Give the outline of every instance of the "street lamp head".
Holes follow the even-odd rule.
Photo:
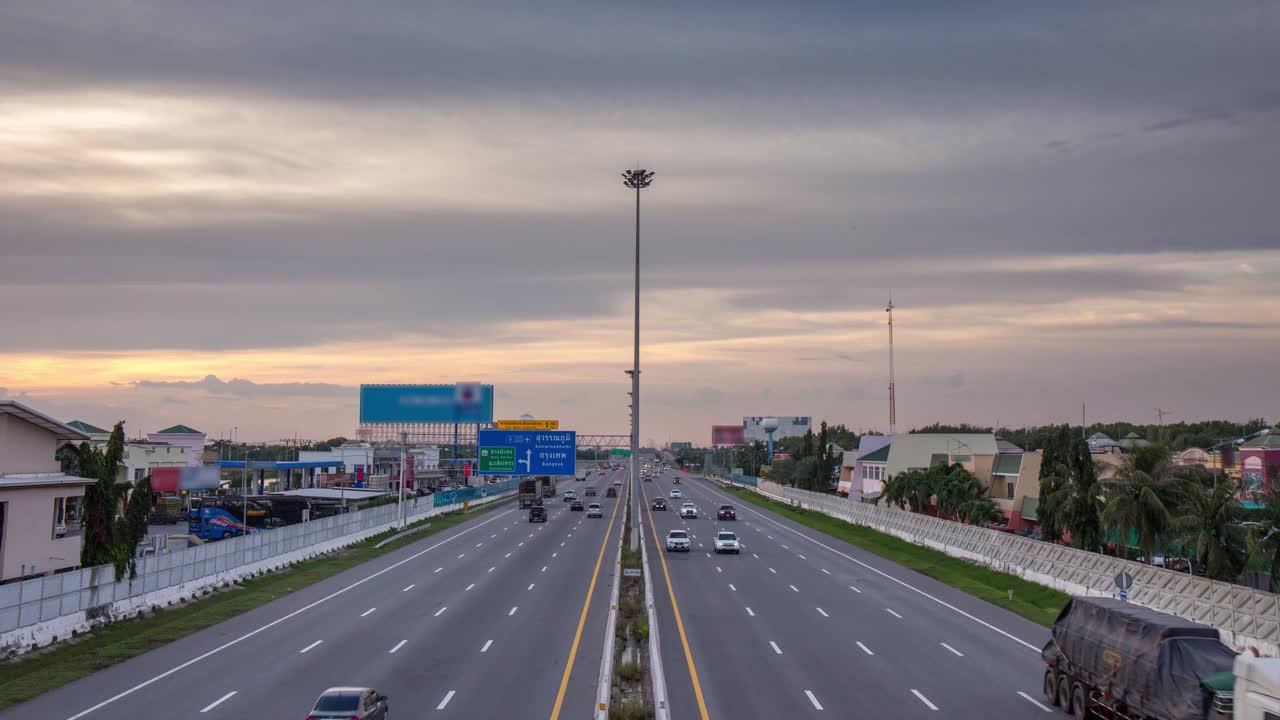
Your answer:
[[[649,187],[655,174],[655,172],[642,169],[624,171],[621,175],[624,179],[624,186],[637,190]]]

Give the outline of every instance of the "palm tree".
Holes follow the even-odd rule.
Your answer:
[[[1280,500],[1274,496],[1268,496],[1268,500],[1263,508],[1251,514],[1259,521],[1250,531],[1248,545],[1250,559],[1267,565],[1270,578],[1269,586],[1272,592],[1277,592],[1280,587]]]
[[[1170,469],[1168,449],[1152,445],[1138,448],[1126,456],[1115,479],[1106,483],[1106,499],[1101,518],[1103,524],[1117,532],[1117,547],[1124,547],[1131,531],[1136,533],[1138,546],[1147,562],[1151,562],[1160,541],[1169,531],[1174,522],[1169,507],[1176,505],[1177,490]]]
[[[1101,548],[1104,538],[1101,516],[1102,510],[1101,490],[1096,475],[1096,470],[1086,441],[1080,437],[1068,438],[1069,431],[1064,429],[1058,439],[1067,445],[1059,448],[1050,475],[1042,476],[1041,487],[1049,485],[1051,489],[1048,495],[1042,495],[1037,515],[1041,518],[1042,530],[1047,520],[1058,537],[1064,531],[1070,532],[1072,545],[1078,548],[1096,551]]]
[[[1242,509],[1236,497],[1238,489],[1231,480],[1222,478],[1210,488],[1188,482],[1183,498],[1180,515],[1175,519],[1173,526],[1186,532],[1194,561],[1204,567],[1207,575],[1215,579],[1230,580],[1235,578],[1244,566],[1248,538],[1245,528],[1238,524]]]
[[[901,510],[909,507],[912,512],[923,512],[932,505],[933,489],[932,477],[928,472],[917,470],[912,470],[899,473],[885,481],[881,499],[892,505],[897,505]]]

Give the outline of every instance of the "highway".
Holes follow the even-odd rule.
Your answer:
[[[675,472],[640,483],[645,500],[645,521],[652,555],[650,564],[661,629],[662,655],[673,718],[820,717],[932,718],[1055,717],[1041,699],[1042,666],[1038,650],[1048,638],[1047,629],[888,561],[734,498],[711,482],[682,476],[682,499],[670,499]],[[743,545],[740,555],[714,555],[713,538],[719,528],[735,531]],[[693,537],[691,553],[666,553],[662,539],[672,528],[687,528]],[[686,500],[699,506],[699,519],[681,520],[677,511]],[[721,503],[735,506],[738,520],[719,522],[715,514]],[[651,511],[651,500],[656,494],[668,499],[669,511]]]
[[[305,717],[319,693],[332,685],[364,685],[388,695],[391,714],[397,717],[524,718],[585,718],[593,708],[611,582],[623,512],[615,512],[620,500],[605,498],[607,487],[624,472],[592,476],[588,482],[560,481],[558,491],[596,486],[604,512],[602,519],[587,519],[584,513],[570,512],[560,496],[545,501],[550,521],[533,525],[512,500],[463,523],[193,635],[97,673],[0,714],[0,718],[123,720],[184,718]]]

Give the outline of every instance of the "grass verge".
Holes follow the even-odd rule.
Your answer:
[[[912,544],[897,537],[866,527],[845,522],[816,511],[798,509],[739,488],[723,488],[726,492],[833,537],[864,549],[1045,626],[1052,626],[1059,612],[1070,598],[1068,594],[1017,577],[980,566],[927,547]]]
[[[415,528],[422,522],[432,523],[428,529],[374,549],[375,544],[397,533],[390,530],[333,553],[303,561],[287,569],[241,581],[233,589],[209,591],[204,597],[180,606],[158,609],[142,617],[105,624],[75,638],[0,664],[0,709],[7,708],[231,618],[414,542],[452,528],[475,515],[502,504],[498,502],[469,513],[458,511],[432,517],[410,526]]]

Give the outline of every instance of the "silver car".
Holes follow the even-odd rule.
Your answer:
[[[371,720],[387,720],[389,710],[387,697],[370,688],[356,687],[334,687],[326,690],[320,695],[308,716],[308,720],[346,719]]]

